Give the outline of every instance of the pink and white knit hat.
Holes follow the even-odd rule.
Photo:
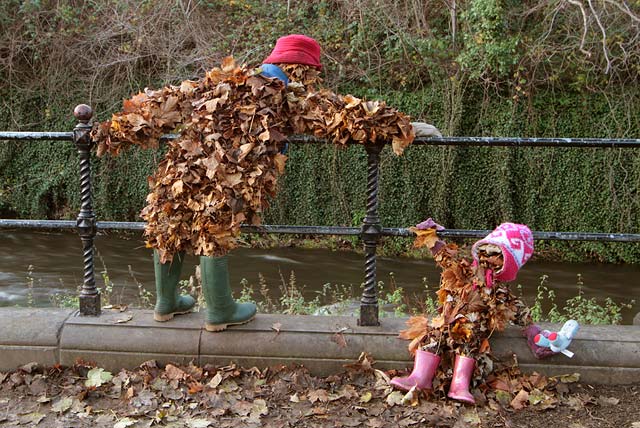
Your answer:
[[[516,278],[518,270],[527,262],[532,255],[534,250],[534,244],[532,232],[526,225],[510,223],[503,223],[487,236],[473,245],[472,250],[472,254],[476,264],[478,261],[478,247],[483,244],[493,244],[499,246],[502,251],[504,263],[502,269],[495,273],[495,279],[504,282],[512,281]]]

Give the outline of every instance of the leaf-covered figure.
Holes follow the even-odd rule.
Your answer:
[[[287,157],[280,153],[280,143],[290,134],[311,134],[325,139],[330,143],[344,145],[351,140],[365,145],[391,141],[397,155],[414,139],[411,122],[407,116],[379,101],[367,101],[351,96],[341,96],[326,90],[313,90],[318,77],[307,78],[313,67],[297,64],[282,67],[290,75],[287,87],[281,80],[260,75],[261,69],[240,68],[232,58],[226,58],[221,67],[209,71],[200,81],[184,81],[180,86],[169,86],[159,90],[147,90],[124,102],[123,111],[113,115],[111,121],[100,124],[93,135],[98,144],[98,154],[108,153],[116,155],[132,145],[155,149],[162,134],[178,130],[181,137],[170,142],[167,154],[149,181],[151,191],[141,215],[147,223],[145,231],[148,246],[158,250],[163,264],[182,251],[203,256],[222,256],[235,247],[241,223],[259,224],[262,212],[267,208],[268,197],[275,194],[278,177],[283,173]]]
[[[437,314],[430,318],[423,316],[412,317],[407,321],[408,328],[400,333],[401,337],[410,341],[409,350],[415,357],[414,371],[408,377],[394,378],[391,383],[398,388],[407,390],[416,385],[421,389],[431,389],[434,376],[439,380],[437,389],[444,391],[447,378],[451,377],[448,397],[470,403],[475,401],[468,388],[473,377],[483,380],[493,369],[489,339],[494,332],[504,330],[509,323],[525,326],[532,324],[528,308],[510,291],[507,282],[514,280],[518,271],[533,254],[533,235],[527,226],[505,222],[483,239],[472,246],[473,261],[464,258],[455,244],[446,244],[437,238],[436,231],[442,228],[430,219],[413,228],[417,235],[415,245],[430,247],[437,265],[442,269],[440,287],[437,293],[439,306]]]
[[[279,38],[274,49],[261,68],[240,67],[231,57],[225,59],[220,67],[209,70],[202,79],[156,90],[147,90],[124,102],[122,111],[113,115],[112,120],[97,125],[92,133],[99,155],[108,154],[116,155],[133,145],[148,148],[157,148],[161,134],[179,132],[179,138],[169,142],[166,155],[149,181],[150,192],[141,215],[146,222],[145,234],[147,245],[155,250],[158,295],[172,294],[173,286],[163,291],[158,281],[165,277],[178,277],[184,252],[199,255],[204,276],[214,277],[221,268],[215,260],[237,246],[236,240],[242,223],[258,224],[269,200],[276,192],[278,178],[283,173],[287,157],[280,152],[286,136],[297,134],[312,134],[338,146],[353,141],[364,144],[391,142],[394,152],[399,156],[415,137],[409,117],[379,101],[369,101],[316,88],[320,81],[320,47],[315,40],[299,34]],[[252,317],[256,307],[243,314],[231,314],[239,310],[224,287],[223,296],[206,302],[223,308],[208,315],[207,329],[218,330]],[[194,304],[189,295],[178,298],[170,296],[156,304],[156,320],[165,321],[177,314],[187,312]],[[224,277],[210,280],[224,282]],[[231,315],[215,316],[223,312]]]

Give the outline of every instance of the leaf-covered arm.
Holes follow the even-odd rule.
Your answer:
[[[115,156],[132,145],[137,145],[143,148],[157,148],[160,136],[174,130],[184,122],[186,118],[190,116],[192,110],[191,103],[194,94],[198,89],[198,82],[186,80],[179,86],[168,86],[158,90],[146,90],[124,101],[122,111],[114,114],[110,120],[95,125],[91,135],[96,143],[98,157],[107,152]]]
[[[404,149],[413,142],[415,137],[412,125],[408,116],[388,106],[382,101],[366,101],[350,95],[342,96],[327,90],[322,90],[317,92],[311,92],[297,104],[297,111],[289,116],[290,125],[295,133],[304,134],[311,134],[320,138],[325,138],[336,144],[344,145],[350,140],[363,144],[372,144],[391,141],[393,150],[397,155],[401,155]]]

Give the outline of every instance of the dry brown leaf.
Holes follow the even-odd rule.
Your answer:
[[[412,227],[408,229],[417,235],[413,245],[414,248],[421,248],[426,247],[429,249],[433,248],[439,240],[436,230],[432,228],[426,229],[419,229]]]
[[[519,410],[523,409],[527,404],[529,399],[529,395],[528,392],[523,389],[518,392],[518,393],[515,397],[511,402],[510,404],[514,409]]]

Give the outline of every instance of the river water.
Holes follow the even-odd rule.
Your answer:
[[[52,294],[73,293],[82,283],[82,252],[80,238],[72,231],[51,232],[24,230],[0,230],[0,306],[50,306]],[[342,284],[351,289],[353,297],[359,298],[363,276],[363,256],[354,252],[294,248],[262,249],[241,248],[232,252],[229,259],[231,282],[237,297],[243,278],[256,288],[259,274],[263,275],[270,290],[276,295],[283,276],[287,281],[293,271],[298,286],[303,286],[307,297],[314,297],[324,284]],[[525,265],[515,283],[521,285],[523,297],[527,304],[532,304],[542,275],[548,275],[548,285],[557,295],[556,302],[561,306],[566,299],[577,295],[577,276],[582,274],[584,297],[596,297],[599,301],[609,296],[617,302],[627,302],[633,298],[638,302],[633,309],[623,311],[623,323],[630,324],[635,313],[640,311],[640,266],[627,265],[560,263],[532,261]],[[102,272],[106,272],[118,297],[124,303],[137,302],[138,284],[150,291],[154,291],[152,253],[137,235],[128,238],[119,234],[101,233],[96,239],[96,284],[104,284]],[[424,292],[423,277],[432,289],[437,288],[440,272],[431,259],[385,258],[378,257],[378,279],[388,284],[390,272],[394,275],[397,286],[402,287],[410,294]],[[188,257],[183,268],[183,279],[193,273],[197,257]]]

